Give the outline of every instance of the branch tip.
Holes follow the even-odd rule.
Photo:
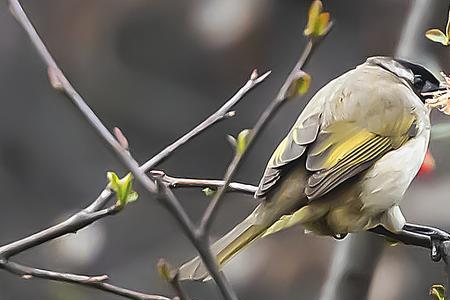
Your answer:
[[[48,78],[50,83],[53,88],[58,91],[64,91],[64,87],[62,82],[60,78],[61,78],[62,74],[60,70],[52,66],[50,66],[47,68]]]
[[[229,143],[233,148],[234,150],[236,147],[237,143],[236,138],[229,134],[225,136],[227,137],[226,138]]]
[[[257,82],[260,82],[266,79],[272,72],[271,70],[270,70],[266,72],[258,78]]]
[[[250,76],[250,80],[252,81],[256,81],[254,80],[258,79],[258,75],[259,77],[257,69],[255,68],[252,72]]]
[[[224,116],[226,118],[230,118],[235,116],[236,115],[236,111],[231,111],[227,112]]]
[[[129,149],[129,144],[128,140],[119,127],[114,127],[113,131],[116,138],[116,139],[125,151]]]

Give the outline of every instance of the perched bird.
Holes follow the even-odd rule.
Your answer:
[[[268,163],[255,196],[263,199],[257,208],[243,221],[222,238],[212,245],[212,250],[216,255],[220,267],[253,241],[294,225],[301,224],[308,231],[321,235],[329,235],[340,239],[349,233],[371,229],[379,225],[392,232],[402,231],[406,221],[399,207],[402,197],[421,166],[427,151],[430,134],[430,108],[425,105],[426,93],[442,89],[440,81],[422,66],[405,61],[386,57],[370,57],[367,61],[330,82],[316,93],[304,109],[291,129],[275,150]],[[197,257],[180,267],[180,279],[203,280],[209,276],[200,258]]]

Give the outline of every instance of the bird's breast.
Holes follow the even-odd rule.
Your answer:
[[[367,172],[362,179],[360,199],[365,209],[377,212],[382,212],[399,203],[407,189],[416,175],[424,159],[428,145],[430,132],[429,128],[424,128],[416,137],[411,139],[398,149],[389,152],[377,161]]]

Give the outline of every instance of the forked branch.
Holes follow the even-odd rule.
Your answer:
[[[166,158],[179,147],[219,121],[235,114],[230,110],[243,96],[267,77],[269,72],[259,77],[255,70],[252,74],[248,82],[222,107],[203,122],[163,150],[141,166],[137,162],[130,153],[123,142],[119,142],[103,124],[81,96],[72,86],[54,60],[42,41],[17,0],[9,0],[11,11],[29,36],[31,41],[46,64],[50,83],[57,90],[61,92],[70,100],[107,145],[111,148],[126,168],[132,172],[135,178],[145,189],[149,193],[154,195],[172,214],[178,222],[186,235],[196,248],[211,276],[216,282],[223,296],[227,300],[238,299],[223,275],[218,269],[215,258],[209,247],[208,240],[208,230],[223,195],[227,190],[231,180],[248,151],[237,154],[227,169],[222,185],[218,182],[213,183],[220,188],[204,215],[200,227],[196,228],[184,209],[162,177],[151,173],[147,177],[146,172],[152,169]],[[104,283],[97,277],[91,277],[71,274],[67,274],[27,267],[9,261],[10,257],[35,246],[70,232],[75,232],[80,229],[103,217],[117,213],[122,207],[116,205],[103,209],[113,193],[107,186],[100,195],[92,204],[69,219],[55,226],[28,237],[4,246],[0,248],[0,267],[11,272],[27,277],[31,276],[74,283],[85,284],[118,294],[123,289]],[[248,144],[247,151],[284,101],[289,87],[308,59],[320,38],[310,38],[301,57],[281,88],[277,96],[263,113],[254,127]],[[133,294],[122,293],[123,296],[135,299],[154,299],[155,296],[125,290]],[[239,190],[245,190],[249,186],[235,185]],[[142,297],[136,297],[139,293]]]

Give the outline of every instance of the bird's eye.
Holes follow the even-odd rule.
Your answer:
[[[413,81],[414,88],[415,88],[420,91],[423,87],[425,83],[424,82],[421,75],[415,75],[414,78],[414,83]]]
[[[423,84],[423,80],[421,75],[415,75],[414,78],[414,85],[418,85]]]

